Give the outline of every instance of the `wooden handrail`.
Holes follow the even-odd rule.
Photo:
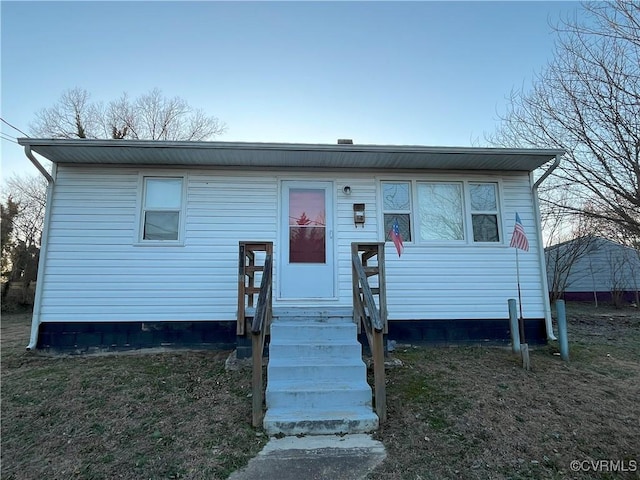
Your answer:
[[[272,290],[272,255],[267,253],[265,260],[258,300],[255,313],[252,323],[251,333],[255,335],[264,332],[265,326],[270,322]]]
[[[371,288],[369,285],[366,273],[359,256],[353,253],[352,258],[353,263],[363,295],[363,306],[365,306],[369,314],[372,328],[379,332],[383,332],[383,324],[380,317],[380,313],[377,308]]]
[[[262,424],[263,416],[264,390],[262,360],[264,349],[265,336],[271,322],[272,312],[272,254],[266,255],[260,290],[254,318],[253,318],[251,331],[252,335],[252,423],[254,427],[258,427]]]
[[[384,352],[384,334],[387,330],[386,289],[384,275],[384,243],[352,243],[352,275],[354,318],[358,325],[363,325],[372,355],[374,371],[375,409],[381,423],[386,421],[386,398]],[[368,277],[378,275],[378,288],[372,289],[369,284]],[[377,256],[378,266],[367,266],[367,262]],[[374,292],[378,295],[379,309],[375,302]]]

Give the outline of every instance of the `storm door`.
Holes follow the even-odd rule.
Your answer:
[[[279,280],[280,286],[279,297],[283,299],[300,299],[331,298],[335,297],[334,284],[334,260],[332,183],[316,181],[282,181],[281,219],[280,264]]]

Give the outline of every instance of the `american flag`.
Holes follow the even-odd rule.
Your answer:
[[[511,240],[510,246],[525,251],[529,251],[529,243],[525,232],[520,218],[518,213],[516,211],[516,219],[514,229]]]
[[[402,237],[399,230],[399,226],[397,218],[396,218],[390,231],[389,234],[396,248],[399,258],[404,250],[403,242]]]

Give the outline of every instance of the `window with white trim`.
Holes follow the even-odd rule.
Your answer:
[[[141,219],[141,240],[161,242],[165,241],[176,242],[180,240],[180,233],[181,217],[183,213],[183,177],[144,177]]]
[[[392,239],[389,234],[395,222],[398,221],[399,231],[403,241],[411,241],[411,183],[407,181],[400,182],[383,181],[381,183],[383,206],[383,217],[384,229],[386,241],[390,241]]]
[[[470,208],[473,231],[473,242],[500,242],[498,206],[498,189],[496,183],[469,183]]]
[[[500,212],[500,190],[498,182],[488,182],[461,180],[451,181],[446,179],[430,181],[415,180],[395,181],[389,180],[381,181],[382,203],[384,236],[386,241],[391,241],[389,232],[397,219],[403,241],[411,241],[412,222],[415,222],[415,243],[424,244],[439,242],[466,244],[502,243],[502,234]]]

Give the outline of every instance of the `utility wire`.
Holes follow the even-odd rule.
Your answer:
[[[14,138],[9,136],[5,134],[0,132],[0,139],[5,140],[18,144],[18,143]]]
[[[7,125],[20,133],[26,137],[29,137],[29,135],[24,132],[10,123],[4,119],[0,117],[0,120]]]

